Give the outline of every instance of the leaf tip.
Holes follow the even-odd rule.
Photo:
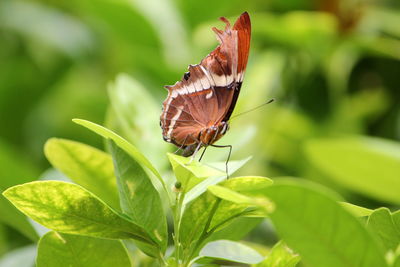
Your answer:
[[[11,202],[12,202],[11,198],[12,199],[13,192],[17,189],[14,189],[18,186],[13,186],[6,189],[6,190],[2,192],[2,194],[5,198]]]
[[[72,119],[72,123],[73,122],[79,125],[82,125],[86,120],[81,119],[77,118],[73,118],[75,119]]]

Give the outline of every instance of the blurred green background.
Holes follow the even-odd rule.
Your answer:
[[[0,190],[41,177],[54,178],[44,173],[50,166],[43,154],[43,145],[50,136],[68,138],[102,148],[102,140],[71,122],[71,118],[82,118],[109,126],[135,144],[162,170],[168,173],[168,165],[165,153],[176,149],[163,142],[158,120],[161,110],[161,104],[167,93],[163,86],[179,80],[189,64],[196,64],[217,45],[211,26],[223,27],[223,23],[217,20],[222,15],[234,20],[244,11],[248,11],[252,20],[252,42],[247,72],[235,114],[248,110],[272,98],[277,99],[274,103],[232,120],[231,129],[219,143],[234,145],[233,158],[240,159],[253,155],[252,160],[241,170],[241,174],[275,177],[280,176],[297,176],[324,184],[339,192],[350,202],[370,208],[381,206],[398,207],[400,203],[400,152],[400,2],[396,0],[386,1],[331,0],[243,1],[235,0],[205,1],[183,0],[73,0],[67,1],[45,0],[35,1],[1,0],[0,8]],[[10,211],[12,207],[2,198],[0,202],[0,257],[4,256],[0,264],[5,264],[10,251],[31,243],[37,239],[24,226],[16,225]],[[210,149],[204,160],[225,159],[227,151]]]

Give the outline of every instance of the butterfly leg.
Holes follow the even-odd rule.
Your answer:
[[[182,151],[183,146],[184,147],[189,136],[190,136],[192,135],[187,135],[184,140],[184,141],[180,147],[176,150],[174,154],[177,154],[181,149]]]
[[[202,142],[199,142],[198,145],[195,150],[191,157],[189,163],[187,164],[191,164],[200,148],[201,148],[202,144]]]
[[[199,159],[199,163],[201,161],[205,153],[205,151],[206,151],[208,146],[205,146],[203,151],[202,151],[201,155]]]
[[[212,147],[223,148],[229,148],[229,153],[225,164],[226,168],[227,179],[229,179],[228,165],[230,158],[232,150],[232,145],[211,145]]]

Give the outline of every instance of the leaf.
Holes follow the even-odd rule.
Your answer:
[[[38,241],[39,237],[35,230],[24,215],[19,211],[2,195],[0,195],[0,222],[4,223],[9,226],[17,230],[33,241]]]
[[[341,267],[342,266],[361,266],[366,267],[387,266],[381,250],[375,241],[359,220],[346,211],[337,201],[338,199],[337,195],[321,187],[293,179],[282,180],[264,190],[265,195],[275,203],[276,207],[275,211],[269,215],[278,233],[286,243],[298,253],[307,266]]]
[[[107,139],[111,139],[120,147],[124,150],[133,158],[139,163],[143,166],[146,166],[158,179],[166,192],[169,192],[164,181],[159,173],[146,157],[134,146],[120,136],[108,129],[104,127],[94,123],[85,120],[77,119],[73,119],[73,123],[74,122],[85,127],[99,135]]]
[[[161,200],[158,192],[153,185],[149,177],[140,165],[123,150],[111,141],[111,151],[115,168],[121,200],[122,211],[129,216],[133,221],[144,228],[149,234],[160,246],[164,253],[168,243],[166,216],[163,209]]]
[[[269,187],[273,182],[269,178],[257,176],[244,176],[240,177],[232,178],[221,183],[220,185],[226,188],[225,193],[229,190],[230,191],[235,191],[240,194],[246,197],[246,196],[252,199],[251,203],[235,203],[228,201],[221,201],[211,221],[210,228],[220,227],[222,223],[226,221],[231,217],[235,215],[241,215],[245,216],[249,211],[247,209],[246,213],[243,213],[247,208],[252,207],[252,214],[256,213],[263,217],[267,216],[266,215],[265,211],[270,212],[274,207],[265,195],[261,195],[262,190]],[[261,208],[254,208],[254,206],[262,204],[264,206]]]
[[[186,208],[183,214],[180,230],[181,241],[184,246],[189,246],[194,244],[197,240],[206,238],[210,235],[228,226],[234,219],[245,215],[244,211],[250,206],[255,206],[252,204],[238,204],[216,198],[211,192],[206,192],[192,201]],[[255,192],[268,186],[273,182],[269,179],[264,177],[237,177],[224,181],[221,185],[229,189],[234,190],[246,196],[250,196]],[[199,240],[200,243],[205,240]]]
[[[9,200],[22,212],[47,228],[64,233],[74,234],[113,239],[125,239],[130,238],[153,244],[153,242],[144,229],[130,221],[120,216],[90,192],[77,185],[69,183],[57,181],[38,181],[12,187],[6,190],[3,194]]]
[[[246,196],[229,189],[222,186],[214,185],[208,187],[208,191],[212,193],[215,196],[224,200],[225,200],[238,204],[254,204],[254,202],[252,198]]]
[[[120,210],[116,182],[112,160],[108,154],[87,145],[72,141],[63,139],[52,138],[47,141],[45,145],[45,155],[52,165],[71,179],[71,180],[85,188],[97,196],[115,209]]]
[[[376,210],[369,216],[367,224],[368,228],[379,237],[379,239],[386,250],[395,250],[400,244],[400,228],[397,227],[394,221],[390,212],[387,208],[380,208]]]
[[[263,218],[242,217],[238,217],[238,218],[221,230],[212,234],[206,239],[205,243],[213,241],[220,239],[226,239],[236,241],[238,241],[242,239],[247,236],[247,234],[263,221]]]
[[[300,256],[296,254],[281,241],[277,242],[265,258],[265,260],[258,264],[254,266],[256,267],[295,267],[299,262],[301,260]]]
[[[199,183],[195,186],[185,195],[184,204],[185,205],[205,192],[210,185],[216,184],[225,180],[226,180],[226,175],[225,171],[223,176],[207,177],[207,179],[204,179]],[[229,170],[230,174],[232,174],[245,165],[251,158],[252,157],[248,157],[242,160],[232,161],[229,162]],[[208,163],[207,165],[217,168],[221,164],[219,163]]]
[[[160,112],[159,104],[151,94],[150,91],[139,82],[126,74],[119,74],[114,83],[108,85],[108,91],[112,107],[115,113],[115,118],[118,127],[126,138],[147,156],[153,164],[158,167],[165,167],[166,160],[165,155],[169,149],[169,145],[161,138],[162,134],[161,128],[154,122],[159,120]]]
[[[274,205],[269,200],[264,197],[250,197],[239,193],[235,191],[222,186],[214,185],[208,188],[209,191],[215,196],[221,199],[226,200],[233,203],[240,204],[246,204],[250,206],[259,206],[263,208],[268,212],[272,212],[274,208]]]
[[[227,240],[217,240],[219,241],[214,241],[207,244],[202,248],[199,254],[202,257],[207,257],[226,260],[234,262],[245,263],[250,264],[254,264],[258,263],[264,259],[258,252],[251,248],[238,242]]]
[[[213,168],[204,165],[199,162],[194,160],[192,162],[191,158],[187,158],[170,153],[167,153],[168,157],[172,166],[173,170],[177,180],[181,182],[183,191],[187,192],[202,181],[207,177],[218,176],[226,176],[225,173]]]
[[[344,202],[339,202],[347,211],[353,214],[353,216],[359,217],[363,217],[368,216],[375,211],[364,207],[361,207],[350,203]]]
[[[306,154],[312,163],[331,178],[341,185],[351,190],[382,201],[393,203],[400,204],[400,181],[399,177],[400,169],[400,144],[396,142],[376,138],[364,137],[352,138],[313,140],[308,142],[305,147]]]
[[[52,231],[49,232],[40,239],[38,246],[38,253],[36,262],[38,267],[56,266],[61,267],[77,266],[94,267],[108,266],[121,267],[130,267],[131,265],[130,259],[126,249],[121,241],[95,238],[75,235],[63,234]]]

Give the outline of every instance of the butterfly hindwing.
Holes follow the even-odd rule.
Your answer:
[[[220,45],[215,49],[197,65],[193,65],[189,66],[189,70],[174,86],[165,86],[168,90],[168,96],[163,105],[163,112],[161,116],[161,125],[163,132],[164,139],[179,146],[185,146],[199,142],[199,138],[201,131],[213,125],[217,125],[223,121],[229,120],[235,106],[239,93],[248,58],[251,28],[250,19],[246,11],[239,18],[232,28],[227,18],[220,18],[226,25],[224,30],[213,28]]]

